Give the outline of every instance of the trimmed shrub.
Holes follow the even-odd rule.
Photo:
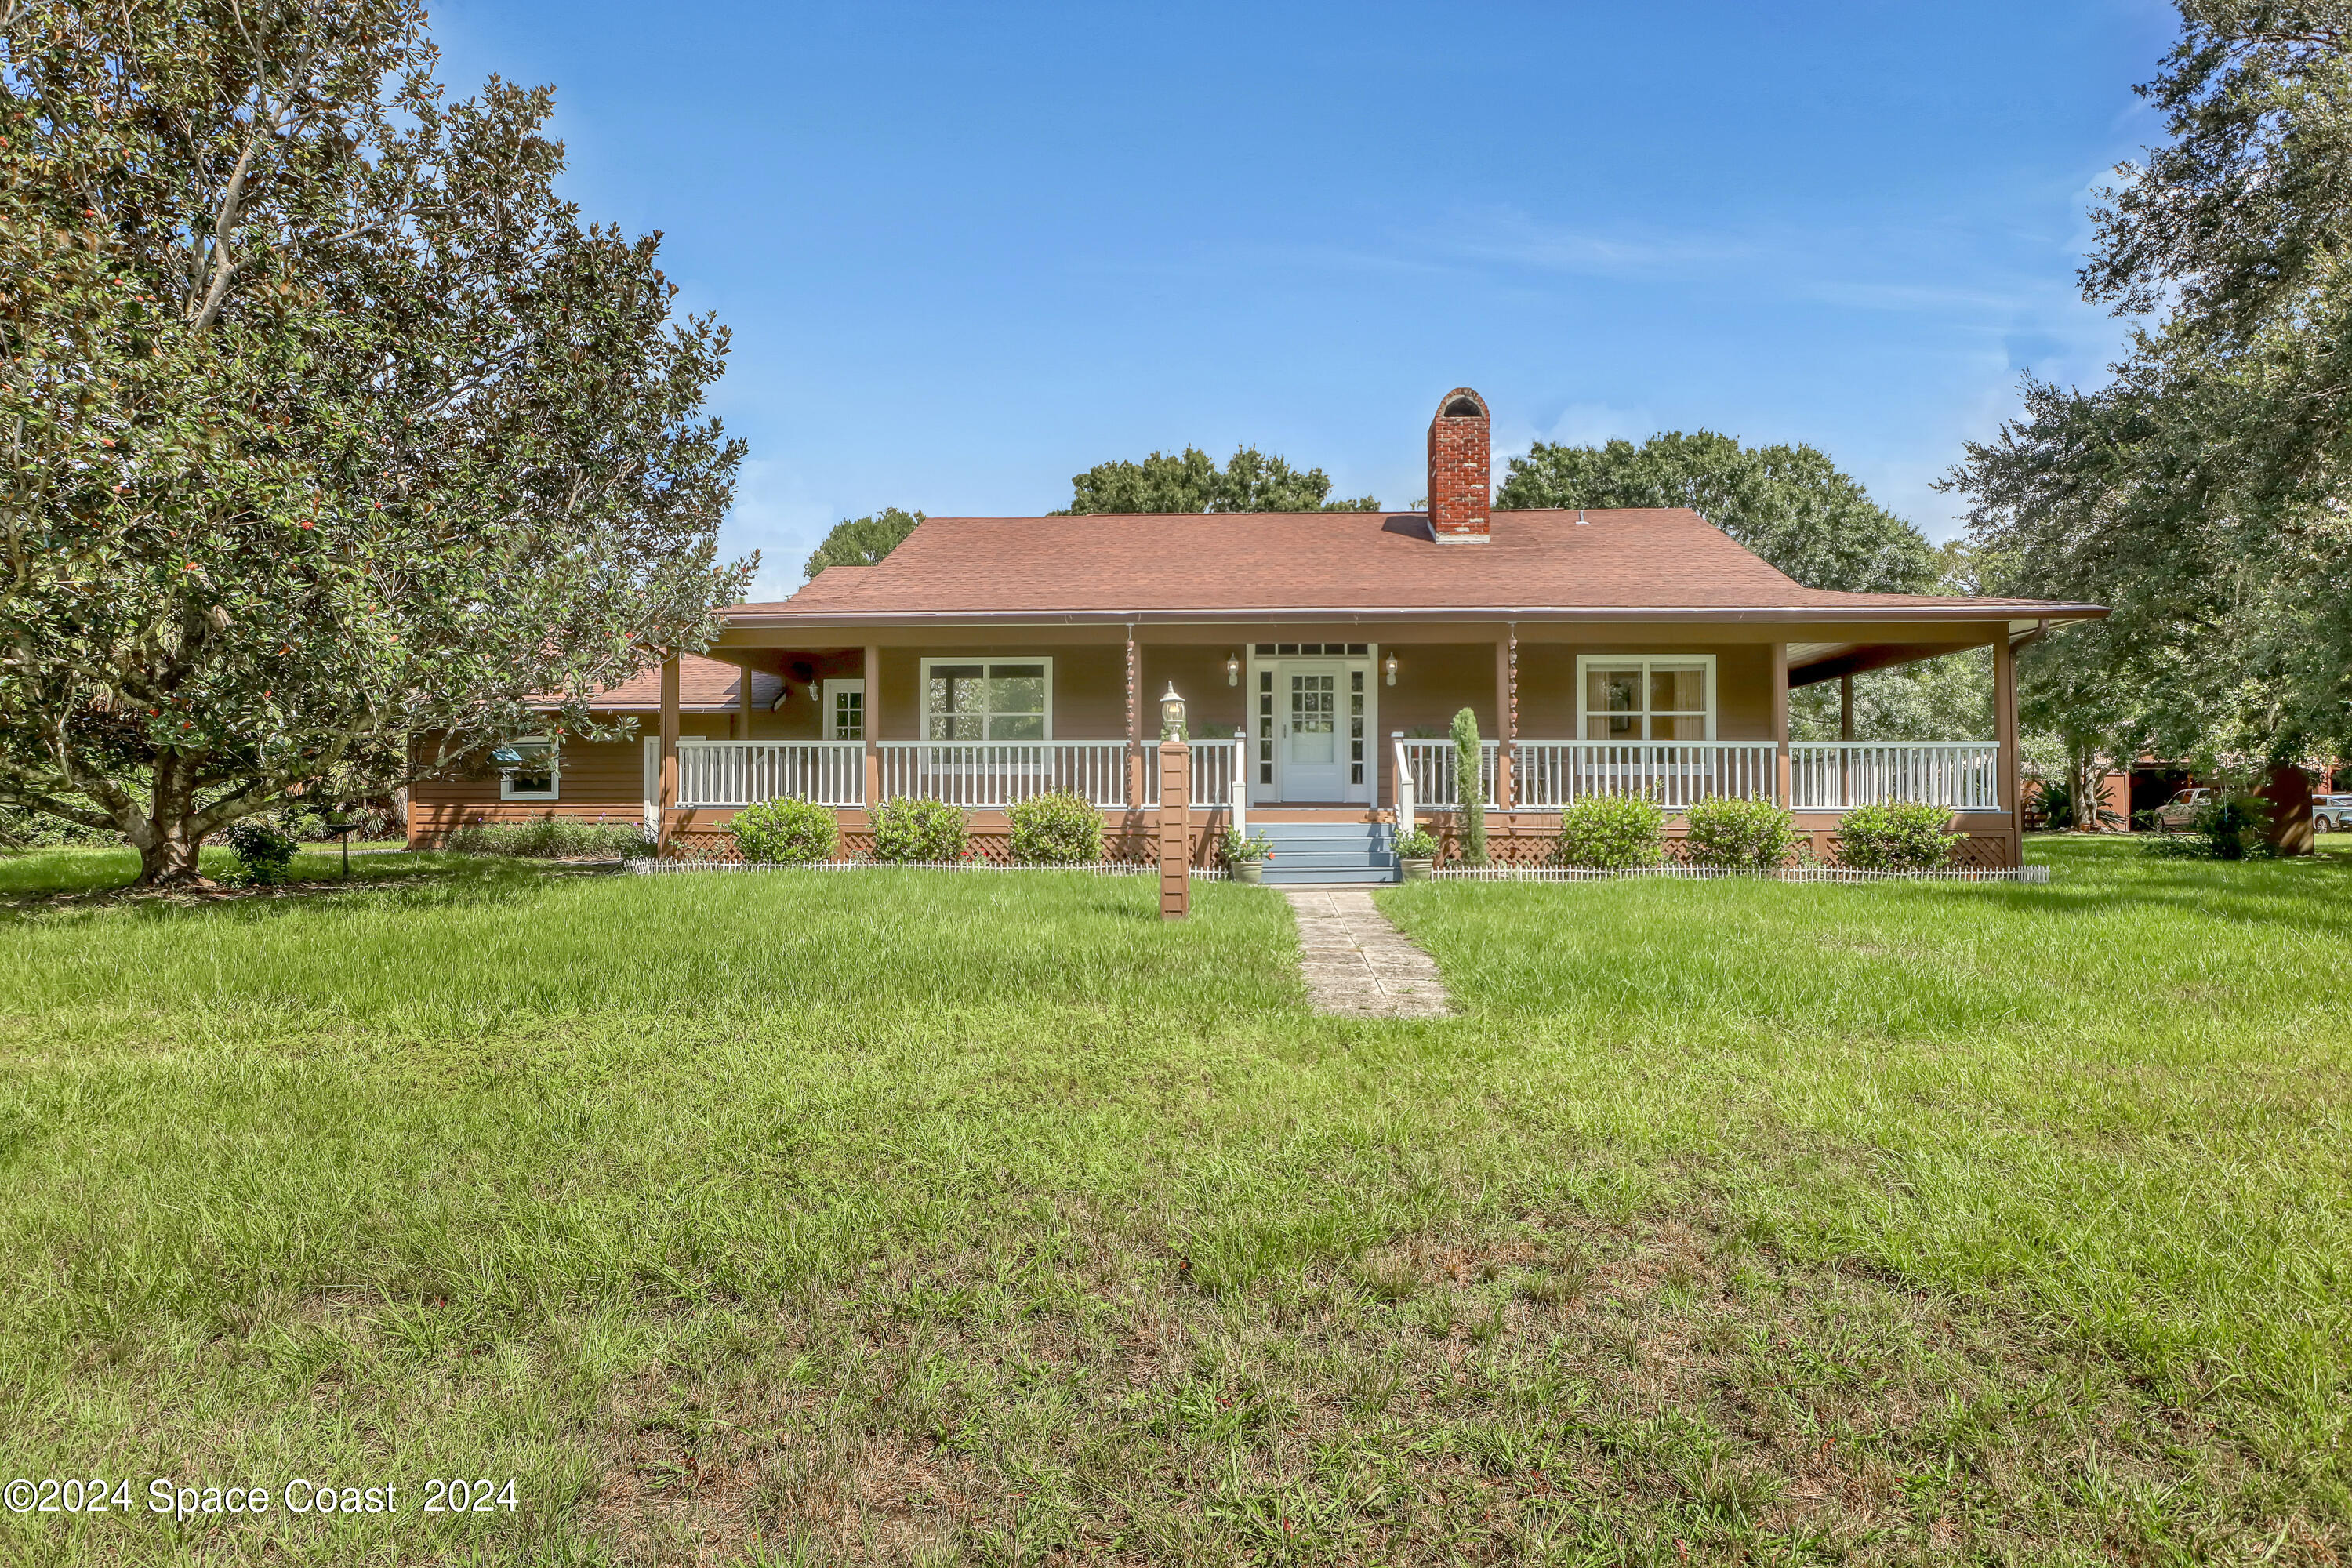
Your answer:
[[[963,813],[949,804],[927,798],[902,796],[886,800],[873,814],[873,859],[889,862],[945,862],[963,858],[969,833]]]
[[[1416,824],[1412,830],[1399,837],[1396,841],[1396,851],[1401,858],[1423,859],[1434,859],[1441,850],[1441,844],[1436,836]]]
[[[804,864],[832,859],[839,841],[835,813],[827,807],[803,800],[771,799],[746,807],[732,817],[727,827],[740,855],[747,861],[758,863]]]
[[[1924,804],[1878,804],[1848,810],[1840,823],[1836,863],[1848,868],[1879,870],[1926,870],[1946,867],[1963,835],[1949,831],[1949,808]]]
[[[1624,869],[1655,866],[1664,860],[1664,810],[1645,795],[1588,796],[1562,810],[1560,836],[1554,852],[1555,862],[1563,866],[1609,869]]]
[[[1713,796],[1694,805],[1685,814],[1687,828],[1683,848],[1690,864],[1703,867],[1748,869],[1776,869],[1790,859],[1801,841],[1792,812],[1769,800]]]
[[[290,862],[297,850],[297,839],[273,824],[260,817],[247,817],[231,825],[223,836],[238,860],[245,879],[257,886],[282,885],[290,879]]]
[[[1103,858],[1103,824],[1100,811],[1076,792],[1063,791],[1034,795],[1014,804],[1008,811],[1011,824],[1010,849],[1015,862],[1033,865],[1095,865]]]
[[[2233,860],[2267,856],[2271,851],[2266,831],[2273,811],[2270,803],[2252,792],[2217,789],[2196,809],[2185,832],[2151,831],[2142,842],[2143,852],[2157,857]]]
[[[1456,713],[1452,723],[1457,796],[1460,804],[1463,858],[1471,865],[1485,865],[1488,858],[1484,816],[1483,751],[1474,710],[1466,706]]]
[[[444,837],[439,847],[456,853],[486,856],[536,858],[623,858],[644,851],[649,842],[642,826],[551,816],[520,823],[478,823],[464,825]]]

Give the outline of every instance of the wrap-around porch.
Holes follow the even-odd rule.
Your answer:
[[[853,844],[872,805],[907,795],[940,799],[970,812],[983,849],[1013,804],[1046,791],[1073,791],[1103,811],[1115,845],[1157,832],[1159,698],[1171,687],[1188,704],[1190,813],[1203,861],[1224,828],[1312,820],[1379,824],[1420,819],[1444,834],[1459,804],[1448,721],[1464,706],[1479,717],[1490,847],[1499,858],[1527,859],[1547,853],[1561,810],[1592,795],[1646,794],[1674,812],[1716,795],[1769,799],[1789,806],[1823,848],[1845,809],[1880,802],[1922,802],[1948,809],[1972,864],[2018,864],[2013,629],[1998,624],[1945,627],[1638,628],[1645,637],[1514,626],[1382,628],[1388,641],[1328,641],[1345,633],[1319,627],[1131,627],[1116,642],[1096,628],[995,628],[985,639],[932,626],[917,640],[793,647],[734,626],[709,656],[782,677],[784,697],[726,738],[681,736],[673,706],[674,664],[665,669],[661,731],[646,742],[649,825],[665,841],[710,847],[727,816],[759,800],[796,797],[835,808]],[[1787,700],[1791,688],[1990,643],[1995,668],[1994,739],[1906,742],[1792,739]]]

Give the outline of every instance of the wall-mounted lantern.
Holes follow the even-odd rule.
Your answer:
[[[1383,665],[1387,685],[1391,687],[1395,685],[1400,662],[1394,652],[1391,651],[1386,655]]]
[[[1225,671],[1227,675],[1229,687],[1237,686],[1241,668],[1241,661],[1238,653],[1229,654],[1225,663]]]

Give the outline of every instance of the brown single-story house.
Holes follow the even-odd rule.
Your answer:
[[[1455,801],[1444,728],[1470,708],[1485,739],[1489,849],[1507,861],[1548,855],[1562,807],[1591,794],[1649,792],[1672,809],[1722,794],[1777,799],[1827,848],[1845,809],[1874,801],[1917,800],[1948,808],[1969,864],[2012,867],[2021,857],[2014,650],[2056,626],[2106,614],[2095,605],[1809,590],[1687,510],[1500,510],[1490,507],[1489,412],[1477,393],[1448,392],[1430,425],[1428,511],[929,518],[878,565],[829,567],[786,601],[730,606],[717,643],[614,690],[599,707],[647,718],[642,741],[614,744],[518,742],[522,763],[473,784],[425,783],[412,793],[411,839],[424,842],[464,819],[562,815],[643,819],[669,852],[726,853],[725,821],[750,802],[791,795],[837,807],[848,851],[863,847],[870,802],[929,795],[966,807],[982,853],[1003,855],[1009,805],[1045,789],[1076,789],[1101,808],[1117,853],[1150,859],[1159,812],[1145,758],[1168,689],[1188,704],[1196,858],[1234,823],[1277,839],[1269,880],[1385,879],[1401,814],[1449,832]],[[1994,652],[1997,738],[1925,742],[1791,742],[1787,710],[1792,688],[1989,645]]]

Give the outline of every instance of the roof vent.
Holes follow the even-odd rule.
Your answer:
[[[1490,482],[1490,418],[1482,398],[1472,389],[1461,386],[1444,395],[1430,427],[1428,444],[1428,515],[1433,534],[1439,542],[1486,542],[1489,537]]]

